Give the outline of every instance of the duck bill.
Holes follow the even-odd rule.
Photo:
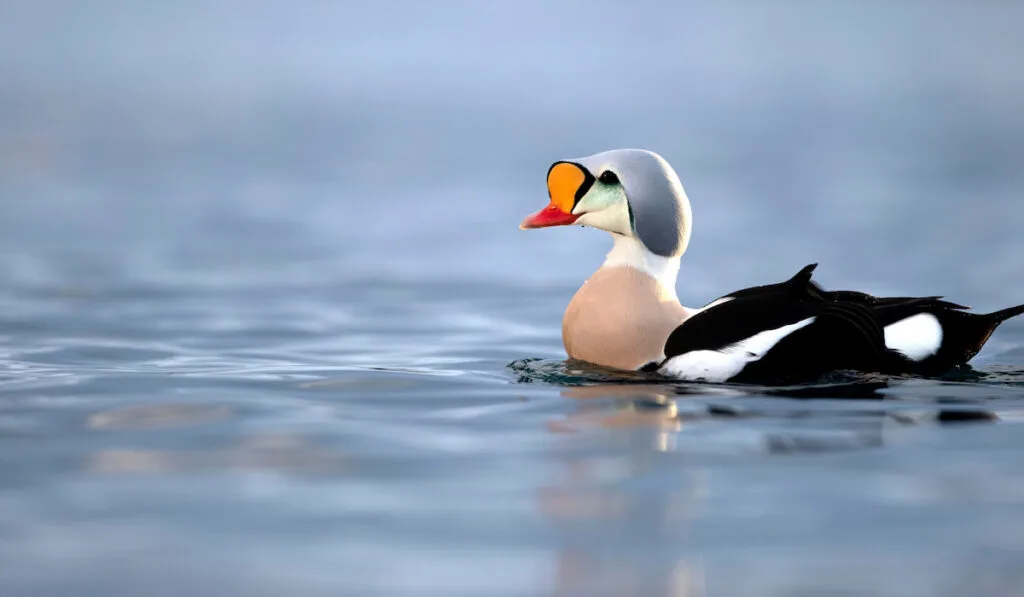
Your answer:
[[[552,203],[540,210],[526,217],[520,225],[520,229],[528,229],[568,225],[572,224],[577,220],[579,216],[575,214],[565,212]]]
[[[547,180],[548,194],[551,202],[543,209],[526,217],[520,225],[521,229],[571,225],[580,217],[572,212],[579,200],[594,182],[593,176],[580,165],[572,162],[560,161],[553,164],[548,172]]]

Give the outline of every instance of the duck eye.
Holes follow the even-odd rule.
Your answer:
[[[609,185],[618,184],[619,180],[616,174],[610,170],[606,170],[599,175],[599,181],[605,184]]]

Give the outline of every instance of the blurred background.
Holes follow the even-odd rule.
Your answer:
[[[977,361],[1000,382],[984,388],[909,382],[899,388],[897,406],[854,406],[708,393],[681,401],[662,388],[641,391],[639,404],[661,405],[638,415],[635,390],[577,395],[556,384],[525,384],[509,363],[530,357],[561,366],[560,316],[572,292],[598,266],[611,243],[594,230],[519,231],[521,217],[547,203],[544,177],[550,162],[619,147],[651,148],[676,167],[694,207],[694,232],[678,283],[682,302],[694,306],[734,289],[783,279],[813,261],[822,284],[877,293],[939,294],[985,311],[1024,302],[1024,167],[1024,3],[937,0],[805,2],[538,1],[210,2],[0,1],[0,559],[0,594],[223,594],[666,595],[939,594],[962,580],[973,594],[1006,595],[1019,579],[1021,486],[1015,426],[890,429],[892,410],[932,413],[936,403],[990,404],[1005,422],[1015,417],[1024,328],[1010,321]],[[728,399],[758,416],[690,425],[679,412]],[[771,446],[805,446],[827,446],[808,460],[768,457]],[[590,431],[564,435],[563,427],[583,414]]]
[[[409,2],[284,4],[273,2],[40,2],[5,2],[2,9],[2,154],[5,257],[27,256],[13,266],[33,269],[24,236],[102,269],[110,255],[190,264],[207,273],[280,266],[283,275],[314,259],[320,271],[389,276],[575,282],[602,259],[606,238],[570,230],[523,235],[516,228],[521,215],[545,201],[544,174],[551,161],[617,147],[650,147],[675,165],[694,203],[695,234],[682,279],[696,281],[695,299],[820,260],[822,276],[832,283],[934,293],[970,284],[993,301],[1005,290],[977,282],[999,277],[1021,290],[1020,235],[1016,234],[1024,127],[1024,71],[1016,67],[1024,10],[1011,3],[912,2],[771,2],[674,3]],[[536,268],[537,257],[559,255]]]

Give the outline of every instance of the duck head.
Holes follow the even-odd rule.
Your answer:
[[[685,250],[689,242],[691,214],[690,204],[677,174],[662,157],[651,151],[636,149],[617,149],[575,159],[555,162],[548,171],[547,184],[550,201],[549,205],[524,219],[519,228],[525,229],[567,225],[589,226],[607,231],[616,236],[634,239],[651,253],[664,258],[678,258]]]

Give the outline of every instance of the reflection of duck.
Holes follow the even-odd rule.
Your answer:
[[[687,466],[676,467],[680,460],[662,458],[648,442],[664,436],[665,432],[658,430],[650,435],[643,430],[652,424],[659,425],[658,418],[648,419],[631,419],[637,427],[614,437],[615,449],[611,452],[587,450],[559,450],[554,456],[558,470],[537,493],[537,509],[554,532],[557,550],[553,565],[552,597],[611,595],[619,596],[664,595],[699,597],[705,595],[701,563],[690,559],[696,546],[691,544],[687,535],[688,525],[699,513],[707,491],[707,475],[701,467]],[[663,388],[636,385],[616,387],[618,392],[646,402],[659,401],[664,398]],[[582,387],[569,389],[583,407],[587,402],[588,393]],[[629,424],[627,418],[612,425]]]
[[[574,224],[607,230],[613,234],[614,246],[602,267],[577,291],[564,314],[562,334],[570,357],[618,369],[655,371],[680,379],[699,381],[793,382],[815,378],[826,372],[843,369],[889,373],[940,374],[973,358],[1000,322],[1024,312],[1024,305],[986,314],[967,313],[964,307],[932,297],[879,298],[853,291],[825,291],[810,279],[815,266],[807,266],[786,282],[744,289],[724,296],[697,310],[679,305],[675,285],[680,258],[688,245],[691,223],[690,203],[673,168],[656,153],[626,148],[553,164],[548,173],[549,206],[525,218],[522,229]]]

